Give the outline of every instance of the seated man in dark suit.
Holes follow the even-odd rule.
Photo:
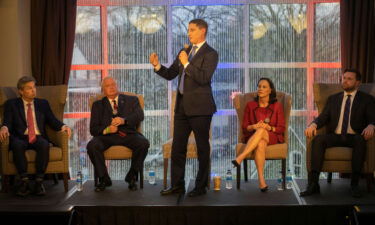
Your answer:
[[[36,195],[45,195],[45,190],[43,183],[44,174],[49,161],[49,152],[50,144],[47,137],[45,127],[47,123],[55,131],[66,131],[70,137],[71,132],[70,128],[57,119],[52,112],[47,100],[36,98],[36,90],[35,86],[36,82],[34,78],[30,76],[24,76],[18,80],[17,87],[21,97],[9,100],[5,103],[4,110],[4,120],[0,132],[0,140],[4,141],[6,137],[10,136],[10,148],[13,152],[14,161],[17,171],[20,176],[21,182],[16,194],[20,196],[25,196],[30,193],[29,182],[29,178],[27,172],[27,160],[25,154],[26,149],[32,149],[37,152],[35,161],[36,171],[35,187],[34,190]]]
[[[100,100],[94,102],[91,111],[90,132],[93,138],[87,145],[87,151],[96,173],[99,178],[99,182],[95,189],[96,192],[104,191],[107,186],[111,186],[112,183],[105,164],[104,151],[114,145],[120,145],[125,146],[133,150],[132,157],[131,167],[124,180],[129,184],[129,190],[137,190],[136,180],[138,172],[143,165],[144,160],[147,154],[149,146],[149,142],[141,133],[137,132],[137,127],[144,118],[144,114],[137,97],[127,95],[119,94],[116,82],[112,77],[105,77],[102,83],[102,90],[105,96]]]
[[[305,131],[305,135],[309,138],[316,135],[316,130],[326,125],[327,134],[317,136],[312,140],[311,171],[309,174],[309,183],[306,190],[300,193],[301,196],[308,196],[316,193],[320,193],[319,181],[319,175],[323,165],[324,157],[326,148],[338,146],[344,146],[353,148],[352,157],[352,165],[351,192],[353,197],[361,197],[361,192],[359,191],[358,184],[366,153],[366,141],[374,136],[375,122],[375,99],[369,94],[359,91],[358,88],[360,86],[361,76],[359,72],[355,70],[349,69],[344,72],[342,79],[342,87],[344,91],[333,95],[329,97],[325,106],[322,112],[310,125]]]

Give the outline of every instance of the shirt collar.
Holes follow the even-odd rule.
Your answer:
[[[27,104],[31,103],[31,106],[35,105],[34,104],[34,100],[33,100],[30,102],[25,101],[21,96],[21,98],[25,107],[27,106]]]
[[[202,47],[204,45],[206,41],[204,41],[202,42],[194,45],[192,46],[197,46],[197,50],[201,48],[199,47]]]
[[[111,99],[107,97],[107,98],[112,105],[112,101],[115,100],[116,102],[117,103],[118,103],[118,99],[119,95],[117,95],[116,98],[112,99]]]
[[[358,90],[357,89],[355,90],[354,91],[349,93],[349,92],[344,91],[344,97],[348,95],[351,95],[351,99],[355,99],[354,98]]]

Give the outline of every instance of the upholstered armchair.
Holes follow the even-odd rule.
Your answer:
[[[174,123],[174,113],[176,96],[177,92],[173,90],[172,95],[172,100],[170,116],[171,119],[170,124],[170,138],[162,145],[163,155],[164,165],[163,167],[164,171],[163,182],[164,188],[167,188],[167,179],[169,164],[169,159],[171,158],[172,146],[173,139]],[[195,139],[194,134],[192,131],[191,133],[188,140],[187,149],[187,158],[194,158],[198,159],[197,148],[197,147]],[[208,180],[207,187],[210,188],[210,182],[211,166],[211,162],[210,160],[209,171],[209,176]],[[211,137],[211,130],[210,132],[210,139]],[[211,151],[212,153],[212,148]]]
[[[132,151],[130,148],[123,146],[112,146],[104,152],[104,156],[106,160],[131,160],[132,156]],[[144,99],[142,95],[137,94],[129,92],[121,92],[121,94],[129,95],[138,97],[139,103],[142,109],[144,109]],[[98,95],[90,98],[89,103],[91,108],[92,104],[97,100],[99,100],[103,98],[104,97],[103,93]],[[144,168],[143,165],[141,169],[139,172],[140,188],[143,188],[143,182],[144,178],[143,173]],[[98,177],[94,172],[94,180],[96,186],[98,182]],[[142,131],[141,126],[142,124],[140,123],[137,129],[140,134]]]
[[[326,149],[322,172],[328,172],[327,180],[330,184],[332,180],[332,172],[347,173],[351,173],[352,169],[351,168],[352,148],[346,147],[334,147]],[[318,110],[319,115],[321,113],[324,107],[329,96],[342,91],[341,84],[333,84],[315,83],[313,93],[314,91],[314,100]],[[370,190],[372,175],[375,170],[375,137],[367,141],[367,149],[365,161],[362,172],[366,175],[368,189]],[[312,139],[307,138],[306,148],[307,148],[306,156],[306,160],[307,170],[310,171],[311,169],[311,145]],[[369,94],[375,97],[375,84],[362,84],[359,89],[360,90]],[[317,131],[317,134],[325,134],[326,132],[325,126]]]
[[[281,160],[282,166],[283,185],[285,190],[286,164],[286,159],[288,155],[288,127],[291,108],[291,96],[285,93],[281,92],[277,92],[277,99],[283,106],[285,121],[285,131],[284,135],[285,139],[285,143],[283,143],[267,146],[266,153],[266,160]],[[234,101],[234,106],[236,110],[238,118],[238,143],[236,146],[236,156],[240,155],[244,150],[247,144],[242,142],[243,133],[242,132],[242,123],[245,109],[246,105],[249,101],[253,101],[257,94],[256,92],[250,92],[252,93],[239,94],[235,96]],[[248,168],[247,160],[254,160],[254,151],[248,155],[243,162],[244,168],[244,175],[245,181],[248,181]],[[241,169],[239,166],[237,169],[237,188],[240,189]]]
[[[68,190],[69,167],[68,144],[68,136],[66,132],[55,131],[46,125],[46,132],[51,143],[49,161],[46,171],[46,174],[62,174],[64,182],[64,189],[66,193]],[[37,86],[37,97],[48,100],[52,111],[58,120],[62,121],[67,94],[67,85],[58,85],[56,86]],[[9,191],[9,176],[18,174],[16,168],[13,162],[13,154],[11,150],[9,150],[9,138],[7,138],[5,142],[1,143],[1,175],[3,176],[2,185],[4,191]],[[19,97],[17,88],[13,87],[0,87],[0,116],[3,117],[4,107],[4,103],[9,99]],[[35,174],[35,162],[36,152],[32,150],[28,150],[25,152],[28,163],[28,174]]]

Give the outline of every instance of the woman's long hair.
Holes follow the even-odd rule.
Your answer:
[[[257,83],[257,88],[261,80],[263,80],[267,81],[271,89],[271,92],[269,96],[269,104],[273,104],[273,103],[277,102],[276,94],[276,90],[274,85],[272,81],[268,78],[263,78],[265,77],[261,78],[260,78]],[[255,98],[255,101],[259,102],[259,99],[258,94]]]

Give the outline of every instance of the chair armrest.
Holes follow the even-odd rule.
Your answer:
[[[66,132],[62,131],[54,131],[48,133],[48,137],[53,144],[62,149],[62,159],[64,166],[64,172],[68,172],[69,168],[69,151],[68,144],[69,140],[68,135]]]
[[[367,168],[364,168],[364,171],[369,172],[374,172],[375,170],[375,137],[373,137],[367,141],[366,146],[366,157],[365,159],[367,163]]]
[[[7,137],[1,144],[1,156],[0,154],[1,160],[1,164],[2,166],[1,171],[3,174],[5,170],[6,172],[6,170],[5,166],[7,165],[9,157],[9,137]]]
[[[307,138],[306,136],[306,164],[307,172],[310,172],[311,168],[311,157],[312,145],[312,141],[314,137],[310,138]],[[321,127],[323,128],[317,129],[317,135],[321,135],[326,133],[326,131],[325,127]]]

